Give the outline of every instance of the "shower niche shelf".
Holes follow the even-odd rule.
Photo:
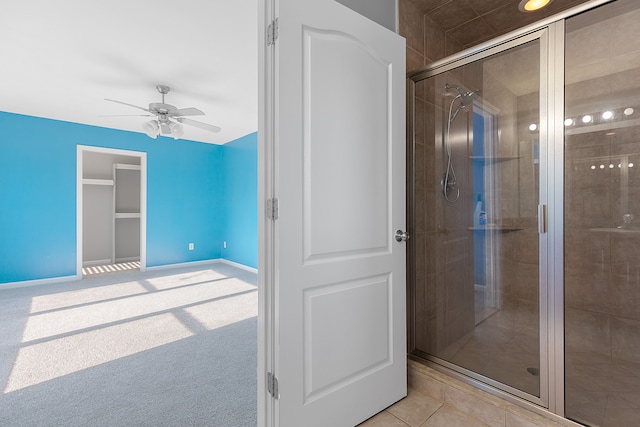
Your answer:
[[[595,232],[605,232],[623,234],[640,234],[640,229],[610,228],[591,228],[590,231]]]
[[[474,161],[488,163],[494,163],[511,160],[516,160],[522,158],[522,156],[469,156],[468,158]]]
[[[490,232],[498,232],[505,233],[524,230],[522,229],[524,228],[519,228],[506,226],[490,225],[486,225],[488,226],[476,227],[469,227],[469,230],[475,231]]]

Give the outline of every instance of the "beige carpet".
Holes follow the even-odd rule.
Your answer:
[[[0,426],[256,426],[257,287],[255,274],[222,263],[141,273],[126,271],[93,276],[77,281],[4,290],[0,288]]]

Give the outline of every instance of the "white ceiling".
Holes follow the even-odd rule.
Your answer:
[[[108,1],[86,0],[10,0],[3,3],[0,13],[0,111],[23,114],[142,133],[141,125],[148,117],[99,117],[112,114],[146,114],[128,106],[103,101],[109,98],[145,107],[151,102],[160,102],[161,96],[154,87],[159,83],[173,88],[164,101],[179,108],[197,107],[207,114],[192,119],[220,126],[222,131],[216,134],[185,125],[184,139],[219,144],[228,142],[257,130],[258,83],[257,46],[257,0],[112,0]]]

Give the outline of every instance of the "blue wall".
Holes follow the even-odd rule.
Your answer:
[[[226,249],[222,247],[222,258],[252,267],[257,269],[258,255],[257,181],[258,156],[257,149],[257,133],[253,133],[224,145],[223,156],[223,166],[225,181],[224,211],[226,216],[223,225],[223,240],[226,244]]]
[[[242,187],[225,180],[223,162],[225,146],[214,145],[162,137],[154,140],[142,134],[0,112],[0,232],[0,283],[76,275],[76,146],[79,144],[147,152],[147,266],[153,266],[218,258],[222,256],[223,228],[231,216],[225,212],[224,200],[231,197],[225,194],[225,188]],[[246,185],[258,187],[255,171],[251,183]],[[195,251],[188,251],[188,242],[195,242]],[[234,253],[234,261],[241,262],[242,255]],[[251,228],[256,220],[242,228]]]

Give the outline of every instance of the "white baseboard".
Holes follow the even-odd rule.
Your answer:
[[[80,280],[82,279],[82,275],[73,275],[69,276],[64,276],[51,278],[41,279],[28,280],[16,282],[0,283],[0,291],[4,289],[11,289],[41,285]]]
[[[157,266],[147,267],[148,271],[178,268],[186,268],[216,264],[226,264],[254,273],[259,271],[255,268],[224,259],[218,258],[219,259],[214,259],[171,264]],[[43,279],[29,280],[17,282],[0,283],[0,290],[7,289],[57,283],[82,279],[82,274],[78,275],[65,276]],[[109,259],[105,264],[110,263]]]
[[[196,261],[163,265],[157,266],[148,266],[147,269],[148,271],[168,269],[175,268],[187,268],[206,265],[211,264],[220,264],[222,263],[236,267],[250,272],[257,273],[258,270],[254,268],[238,263],[220,258],[215,259]]]
[[[224,259],[219,259],[219,263],[223,263],[245,270],[257,274],[258,270],[255,268],[251,267],[238,263]]]

